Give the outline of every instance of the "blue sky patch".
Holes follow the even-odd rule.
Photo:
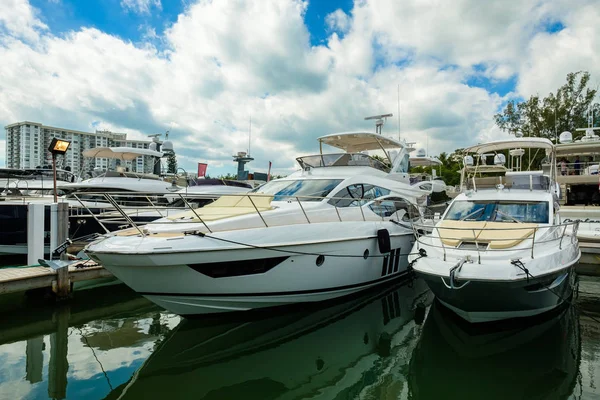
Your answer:
[[[326,16],[339,8],[347,14],[349,14],[353,7],[353,0],[333,0],[329,1],[317,0],[311,0],[305,14],[305,23],[310,33],[311,45],[315,46],[324,44],[330,34],[330,31],[325,21]]]

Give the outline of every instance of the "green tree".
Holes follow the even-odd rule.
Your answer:
[[[587,112],[592,107],[596,112],[600,112],[600,107],[598,103],[592,104],[597,91],[587,87],[590,82],[590,74],[586,70],[573,73],[569,73],[566,78],[566,83],[554,93],[550,93],[547,97],[541,99],[539,95],[532,96],[526,101],[521,102],[509,101],[503,111],[495,115],[495,122],[503,130],[513,134],[520,132],[526,137],[530,136],[554,139],[556,134],[565,131],[570,131],[576,139],[584,134],[574,131],[578,128],[583,128],[587,126]]]
[[[170,151],[167,156],[167,173],[177,173],[177,161],[175,153],[172,151]]]

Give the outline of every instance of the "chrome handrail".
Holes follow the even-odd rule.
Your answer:
[[[258,208],[255,199],[262,197],[273,198],[271,194],[256,193],[218,194],[213,195],[209,193],[195,194],[169,193],[162,195],[156,193],[134,192],[72,192],[72,198],[76,200],[85,212],[81,212],[82,216],[91,216],[101,225],[106,233],[111,232],[102,222],[109,222],[113,224],[122,221],[124,226],[129,226],[136,229],[143,236],[147,236],[147,231],[140,228],[141,225],[146,225],[162,223],[153,221],[140,223],[131,218],[143,213],[155,212],[161,217],[168,217],[173,214],[191,210],[195,217],[177,220],[176,223],[201,223],[208,232],[214,233],[207,222],[202,216],[196,205],[191,204],[190,200],[211,200],[223,196],[247,197],[254,210],[251,212],[257,214],[265,227],[269,227],[264,211]],[[379,198],[383,202],[388,195],[377,198],[357,199],[360,205],[348,207],[354,211],[341,213],[337,204],[330,204],[335,210],[338,222],[363,221],[384,221],[388,219],[393,219],[395,214],[387,215],[373,211],[373,215],[367,218],[364,208]],[[332,222],[328,216],[318,212],[315,214],[304,205],[305,201],[342,200],[348,200],[348,197],[335,197],[306,195],[298,196],[277,196],[277,201],[287,200],[290,204],[294,199],[308,223],[323,222]],[[166,200],[169,196],[173,198],[182,200],[184,206],[172,206],[173,202],[166,204],[160,204],[155,200],[162,197]],[[412,203],[405,198],[404,201],[409,205],[407,211],[413,221],[415,216],[411,215],[412,208],[419,208],[416,204]],[[91,209],[102,208],[102,214],[94,213]],[[147,206],[143,206],[139,204],[142,198]],[[89,201],[84,197],[89,196]],[[79,216],[79,210],[75,215]]]
[[[448,252],[452,250],[459,252],[471,252],[476,251],[478,256],[478,263],[481,264],[481,253],[522,250],[531,250],[531,258],[534,258],[534,249],[542,244],[559,241],[559,249],[562,249],[562,243],[565,236],[571,237],[571,244],[578,239],[576,238],[579,221],[567,222],[547,226],[529,227],[484,228],[476,229],[478,228],[441,227],[433,225],[416,222],[412,224],[418,250],[423,246],[427,246],[441,249],[443,255],[444,261],[446,261]],[[513,247],[504,249],[492,248],[481,249],[480,244],[490,244],[494,242],[506,241],[506,238],[494,238],[486,239],[482,241],[480,237],[482,231],[521,231],[525,229],[528,230],[533,230],[532,234],[518,242],[531,241],[531,246],[527,246],[518,248]],[[443,237],[439,230],[463,231],[472,233],[476,249],[463,249],[459,248],[460,243],[465,242],[461,238],[458,246],[449,246],[444,244]],[[544,230],[555,232],[550,239],[544,238],[540,240],[539,237],[543,237],[540,232]],[[424,241],[423,237],[439,239],[440,244]],[[573,227],[572,232],[566,232],[569,226]],[[433,232],[438,236],[432,236]],[[479,234],[475,233],[479,230]]]

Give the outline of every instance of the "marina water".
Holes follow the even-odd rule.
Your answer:
[[[0,311],[0,399],[84,398],[89,399],[147,399],[151,398],[242,399],[498,399],[518,398],[561,399],[600,398],[599,380],[600,324],[574,307],[568,307],[525,324],[508,324],[482,329],[465,324],[437,304],[422,280],[401,283],[338,302],[274,313],[192,320],[167,313],[121,284],[78,291],[74,301],[49,306],[33,299],[1,298]],[[16,300],[23,302],[19,308],[13,307]]]

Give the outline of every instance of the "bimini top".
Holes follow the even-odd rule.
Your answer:
[[[124,161],[130,161],[135,159],[140,156],[147,156],[162,157],[164,153],[148,149],[142,149],[126,147],[95,147],[97,148],[88,149],[83,152],[83,157],[100,158],[105,158],[118,159]]]
[[[413,166],[437,166],[442,165],[442,163],[437,157],[429,156],[424,156],[420,157],[416,156],[414,157],[410,157],[410,165]]]
[[[519,148],[533,148],[554,149],[554,144],[549,139],[543,138],[532,137],[530,138],[518,138],[495,141],[475,145],[464,149],[464,153],[476,153],[481,154],[494,151]]]
[[[340,133],[330,134],[318,138],[319,144],[325,144],[347,151],[345,152],[354,153],[369,150],[396,149],[405,147],[404,143],[388,137],[383,136],[379,134],[371,132],[344,132]]]

